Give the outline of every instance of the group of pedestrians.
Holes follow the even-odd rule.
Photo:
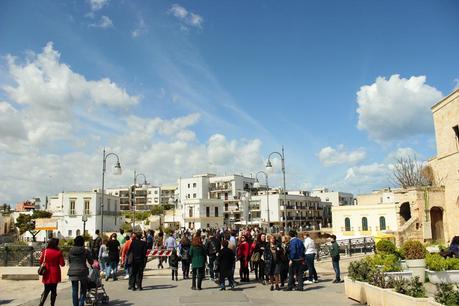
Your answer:
[[[231,289],[235,287],[234,273],[238,261],[240,282],[250,282],[250,274],[254,273],[255,281],[270,286],[270,290],[303,290],[304,284],[318,282],[318,276],[314,264],[317,252],[314,241],[307,233],[302,237],[298,237],[297,232],[291,229],[288,233],[269,234],[256,229],[243,229],[241,230],[197,230],[194,234],[187,230],[166,235],[161,229],[156,235],[154,231],[124,235],[123,231],[111,234],[108,239],[104,239],[98,230],[87,248],[83,236],[76,236],[68,255],[68,275],[72,285],[72,300],[74,306],[84,305],[88,284],[88,275],[91,268],[99,267],[104,272],[106,281],[110,279],[117,280],[119,267],[124,268],[129,290],[143,290],[143,275],[149,253],[154,249],[166,251],[168,256],[160,255],[158,259],[158,268],[164,268],[163,263],[168,261],[172,279],[178,282],[180,265],[182,279],[189,280],[191,270],[191,290],[201,290],[203,281],[208,273],[210,279],[219,284],[220,290],[226,290],[226,281]],[[40,263],[46,266],[42,280],[44,287],[39,306],[43,305],[51,292],[51,305],[55,305],[57,294],[57,285],[61,280],[60,268],[66,264],[59,246],[59,239],[51,238],[41,256]],[[336,241],[336,237],[332,236],[330,251],[332,262],[336,275],[334,282],[340,282],[339,255],[339,247]],[[308,275],[305,281],[303,276],[307,269]]]

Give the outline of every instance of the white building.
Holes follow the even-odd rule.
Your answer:
[[[222,227],[224,222],[223,213],[223,200],[217,199],[189,199],[183,202],[183,209],[184,215],[183,219],[184,223],[183,226],[192,229],[206,228],[210,227],[214,228],[218,228]]]
[[[349,193],[341,192],[331,191],[326,188],[316,188],[311,191],[311,196],[319,197],[323,202],[331,202],[333,207],[337,206],[354,205],[354,198],[353,194]]]
[[[161,188],[157,186],[153,186],[149,184],[144,184],[142,185],[139,184],[126,187],[110,188],[105,189],[105,193],[112,195],[120,197],[120,210],[131,210],[134,206],[137,211],[151,210],[153,206],[161,204]]]
[[[292,227],[306,229],[319,229],[322,227],[328,227],[331,223],[331,203],[327,202],[322,202],[320,198],[311,196],[308,191],[288,191],[285,196],[287,202],[284,206],[284,195],[277,190],[268,190],[268,195],[265,191],[260,191],[255,195],[251,195],[250,208],[250,213],[249,217],[253,224],[259,221],[263,224],[268,223],[268,202],[269,204],[269,217],[270,225],[284,226],[285,222],[288,227]],[[258,221],[255,216],[260,216]]]
[[[53,218],[57,219],[57,230],[52,233],[58,237],[75,237],[83,234],[83,224],[82,217],[86,214],[87,220],[85,227],[86,232],[93,236],[96,229],[102,230],[101,197],[101,192],[89,191],[91,192],[64,192],[49,198],[48,211],[53,212]],[[120,226],[124,221],[120,214],[120,197],[106,194],[104,197],[103,232],[113,232],[118,231]]]
[[[182,178],[178,180],[178,190],[179,198],[178,205],[183,206],[188,200],[206,200],[210,199],[215,200],[222,200],[224,207],[223,215],[225,224],[230,225],[240,221],[243,213],[241,205],[241,196],[252,189],[256,179],[251,177],[246,177],[242,175],[218,176],[208,173],[196,175],[190,178]]]

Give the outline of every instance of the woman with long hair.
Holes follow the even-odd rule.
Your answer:
[[[240,278],[241,282],[249,282],[249,264],[251,249],[250,245],[246,240],[246,238],[243,234],[240,238],[240,242],[238,246],[237,247],[237,257],[240,262]]]
[[[189,273],[191,260],[190,253],[191,244],[190,241],[186,235],[183,235],[183,236],[180,242],[179,249],[182,265],[183,279],[189,279]]]
[[[269,244],[265,251],[264,255],[266,268],[265,267],[266,273],[269,277],[271,285],[270,290],[273,291],[274,289],[279,290],[279,282],[281,269],[282,245],[278,244],[275,236],[270,236],[269,240]]]
[[[192,290],[201,290],[201,285],[205,274],[205,270],[206,256],[204,248],[202,244],[201,235],[195,235],[192,240],[190,251],[191,262],[192,266]]]
[[[57,293],[57,285],[61,280],[61,271],[60,267],[65,265],[64,259],[61,251],[58,246],[59,240],[55,238],[51,238],[48,242],[47,246],[42,253],[39,261],[40,265],[44,264],[46,269],[44,273],[42,278],[42,282],[44,285],[44,290],[41,296],[40,302],[39,306],[43,306],[48,296],[49,292],[51,292],[51,305],[54,306],[56,301]]]
[[[81,236],[77,236],[74,240],[74,245],[69,251],[68,259],[69,261],[69,266],[68,275],[70,280],[72,284],[72,294],[73,306],[84,306],[86,293],[89,270],[87,264],[92,265],[93,259],[90,251],[87,250],[84,246],[84,238]]]
[[[108,259],[107,272],[105,277],[106,277],[107,282],[110,277],[111,272],[113,275],[113,280],[116,281],[117,279],[117,273],[120,255],[120,245],[116,233],[112,233],[108,242],[107,241]]]

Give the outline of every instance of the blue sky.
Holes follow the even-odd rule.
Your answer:
[[[234,172],[248,174],[261,170],[268,154],[285,146],[288,188],[311,188],[321,186],[358,193],[387,186],[391,163],[400,155],[417,154],[420,160],[435,155],[435,143],[429,107],[459,85],[459,18],[459,3],[454,1],[137,1],[90,0],[84,1],[1,1],[0,6],[0,165],[0,201],[15,202],[36,195],[52,194],[62,190],[86,189],[99,186],[101,150],[104,146],[118,153],[125,170],[121,177],[109,177],[108,186],[131,182],[134,169],[145,173],[151,182],[157,184],[172,182],[178,177],[209,171],[221,174]],[[280,186],[280,176],[277,170],[271,177],[274,186]]]

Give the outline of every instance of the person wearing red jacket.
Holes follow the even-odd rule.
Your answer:
[[[240,262],[240,278],[241,282],[249,282],[249,263],[251,252],[251,248],[250,244],[246,241],[246,237],[243,235],[240,239],[240,243],[237,248],[237,257]]]
[[[39,261],[41,266],[44,262],[46,270],[42,277],[42,281],[44,285],[44,290],[41,296],[40,302],[39,306],[43,306],[48,296],[49,292],[51,292],[51,306],[55,305],[57,294],[57,285],[61,280],[61,271],[60,267],[65,265],[64,259],[62,253],[62,251],[58,248],[59,240],[55,238],[51,238],[48,242],[46,249],[42,253]]]

